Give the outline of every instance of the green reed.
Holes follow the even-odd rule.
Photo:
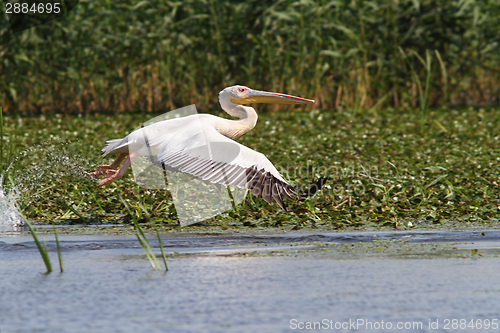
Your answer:
[[[446,0],[386,1],[380,0],[358,1],[297,1],[261,2],[207,1],[189,0],[181,2],[167,1],[156,3],[127,1],[113,2],[98,0],[90,2],[80,2],[76,8],[62,18],[18,34],[11,34],[7,20],[0,21],[1,56],[4,60],[0,73],[0,102],[7,112],[22,112],[27,115],[42,113],[76,113],[143,111],[155,112],[193,103],[204,109],[217,103],[217,93],[225,86],[238,83],[261,89],[276,90],[318,99],[323,107],[354,107],[357,112],[370,109],[389,93],[382,106],[416,107],[426,95],[428,105],[484,103],[497,103],[500,55],[497,51],[498,25],[496,18],[500,15],[500,2]],[[422,56],[425,70],[415,72],[422,84],[432,77],[435,85],[422,85],[422,94],[414,93],[415,76],[400,55],[399,48]],[[446,63],[446,79],[442,70],[430,66],[427,52],[436,54],[442,69]]]
[[[54,225],[53,226],[53,230],[55,238],[57,251],[58,255],[58,260],[60,269],[60,273],[63,273],[64,271],[64,267],[63,263],[61,250],[58,238],[57,232]]]
[[[136,221],[132,221],[136,229],[136,234],[137,238],[147,257],[149,261],[152,266],[153,270],[157,270],[155,269],[161,270],[161,267],[158,261],[154,252],[153,252],[151,247],[142,229]]]
[[[154,270],[161,270],[161,266],[158,261],[154,252],[151,247],[147,238],[145,234],[140,226],[137,221],[138,217],[142,216],[141,209],[136,209],[135,215],[126,201],[122,198],[120,198],[122,203],[132,218],[132,222],[135,228],[135,233],[138,240],[145,253],[145,254],[153,269]],[[163,260],[165,265],[165,270],[168,271],[167,259],[166,258],[160,236],[155,226],[155,230],[161,251]]]
[[[37,235],[32,226],[28,221],[25,221],[30,233],[34,240],[38,250],[46,267],[47,271],[45,274],[49,274],[53,271],[45,240],[43,246],[39,240]],[[53,230],[55,238],[56,245],[58,256],[58,260],[60,269],[60,273],[64,273],[64,267],[63,263],[61,250],[60,245],[58,238],[57,231],[53,225]]]
[[[36,244],[38,250],[42,258],[47,270],[46,274],[48,274],[52,272],[52,268],[45,241],[43,247],[42,244],[41,244],[33,228],[30,223],[26,220],[26,224]]]
[[[429,95],[431,90],[432,66],[432,59],[429,50],[426,50],[426,59],[424,60],[419,54],[412,50],[413,55],[421,62],[424,68],[425,74],[425,85],[423,86],[419,75],[417,71],[410,60],[407,56],[405,52],[400,47],[400,52],[406,61],[411,70],[411,72],[414,82],[417,86],[420,103],[419,103],[421,115],[420,125],[420,129],[423,134],[424,128],[427,115],[427,111],[429,104]],[[436,49],[436,54],[440,54],[437,51]]]
[[[155,225],[155,232],[157,236],[158,241],[160,249],[161,249],[162,258],[165,266],[165,270],[168,271],[168,267],[167,260],[162,243],[160,235]]]

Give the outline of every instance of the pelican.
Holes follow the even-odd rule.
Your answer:
[[[204,181],[227,186],[234,186],[250,190],[253,195],[260,196],[270,204],[273,198],[283,210],[287,211],[283,198],[291,199],[303,193],[288,183],[264,154],[258,152],[236,142],[242,136],[254,128],[258,119],[257,110],[247,105],[255,103],[298,104],[316,104],[314,100],[278,93],[259,91],[238,85],[226,88],[219,93],[219,102],[223,110],[237,120],[224,119],[210,114],[196,114],[184,117],[160,121],[134,131],[123,139],[109,140],[102,150],[103,157],[109,154],[118,154],[116,160],[108,165],[101,165],[90,175],[94,178],[103,175],[105,177],[98,182],[100,187],[122,177],[134,159],[140,156],[148,158],[151,162],[163,167],[189,174]],[[325,180],[321,179],[304,195],[312,195],[321,188]],[[123,165],[117,169],[123,160]]]

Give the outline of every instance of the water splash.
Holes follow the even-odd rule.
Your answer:
[[[19,195],[19,191],[15,188],[13,188],[8,190],[4,189],[3,182],[4,174],[0,174],[0,231],[13,231],[22,230],[26,223],[23,217],[17,204],[17,199]]]
[[[23,214],[28,206],[40,208],[40,203],[49,201],[57,204],[56,200],[65,200],[58,194],[58,188],[63,187],[68,177],[73,177],[79,181],[85,180],[89,182],[92,181],[86,169],[86,164],[84,158],[80,158],[71,143],[52,140],[43,144],[36,144],[16,154],[9,166],[0,175],[0,231],[21,231],[26,224]]]

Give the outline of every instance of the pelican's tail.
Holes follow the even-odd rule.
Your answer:
[[[125,139],[115,139],[106,141],[106,145],[102,150],[102,155],[103,157],[111,153],[128,153],[129,149],[128,148],[128,138],[123,138]]]

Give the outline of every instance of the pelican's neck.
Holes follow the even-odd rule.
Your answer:
[[[240,105],[233,103],[230,101],[221,99],[220,103],[223,110],[230,115],[239,119],[235,120],[231,120],[225,119],[222,120],[220,128],[218,129],[220,133],[232,139],[236,140],[240,138],[240,137],[253,129],[257,123],[258,117],[257,113],[254,108],[247,106]]]
[[[238,124],[247,127],[249,131],[253,129],[257,123],[258,117],[257,113],[254,108],[247,106],[239,105],[231,103],[233,104],[232,108],[223,108],[228,114],[235,117],[240,119],[232,121]]]

